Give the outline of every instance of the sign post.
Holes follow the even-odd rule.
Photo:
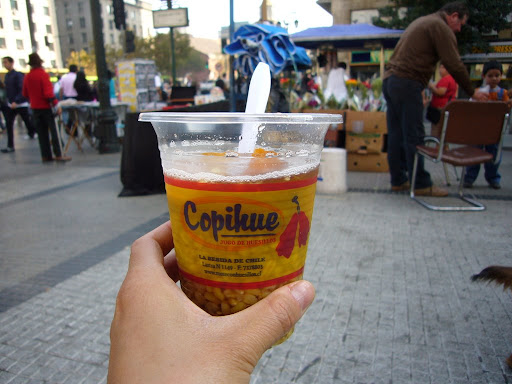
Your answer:
[[[172,0],[167,0],[168,10],[163,10],[153,11],[153,20],[154,28],[159,28],[170,27],[171,50],[172,66],[172,70],[173,84],[176,84],[176,67],[175,63],[174,42],[174,27],[184,27],[189,25],[188,16],[188,8],[182,8],[172,9]]]

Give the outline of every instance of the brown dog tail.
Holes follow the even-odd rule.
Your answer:
[[[481,271],[480,273],[472,276],[471,279],[473,282],[477,281],[481,281],[494,282],[497,284],[502,284],[505,289],[512,289],[512,267],[496,266],[489,266]]]

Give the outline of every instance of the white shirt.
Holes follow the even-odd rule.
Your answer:
[[[76,73],[72,72],[70,72],[62,76],[62,77],[60,81],[61,90],[64,97],[75,97],[78,95],[77,92],[74,87],[74,83],[76,78]]]
[[[333,95],[338,102],[341,102],[342,100],[347,98],[347,89],[345,83],[345,70],[340,67],[331,70],[328,75],[327,84],[326,88],[324,92],[325,100],[327,100]]]

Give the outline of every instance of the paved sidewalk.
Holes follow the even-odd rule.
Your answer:
[[[503,189],[497,192],[487,188],[481,176],[474,191],[483,198],[488,210],[477,213],[440,213],[427,211],[403,194],[390,194],[387,174],[348,173],[349,192],[335,197],[317,195],[305,276],[317,289],[317,298],[287,342],[268,351],[261,360],[252,377],[252,384],[283,383],[412,383],[417,384],[512,383],[512,370],[505,365],[505,360],[512,352],[512,305],[510,292],[495,286],[470,282],[470,276],[491,264],[511,265],[512,152],[506,151],[502,162]],[[39,163],[37,142],[18,140],[16,154],[0,156],[0,366],[0,383],[105,383],[108,364],[109,332],[117,292],[126,272],[130,242],[166,219],[165,197],[161,195],[120,199],[116,197],[121,188],[118,175],[119,155],[98,155],[91,148],[83,154],[75,152],[71,164],[46,166]],[[439,169],[432,168],[434,179],[441,184],[444,178]]]
[[[487,212],[476,214],[447,214],[431,213],[398,195],[348,193],[341,197],[317,197],[309,254],[305,275],[317,287],[317,298],[290,340],[266,353],[253,375],[253,383],[504,383],[512,381],[512,372],[505,367],[504,360],[512,351],[512,307],[509,293],[495,287],[470,282],[469,276],[490,264],[508,264],[510,259],[509,213],[510,202],[490,202]],[[125,249],[93,267],[67,280],[0,315],[0,383],[105,383],[109,344],[108,333],[117,291],[126,270],[129,250]]]

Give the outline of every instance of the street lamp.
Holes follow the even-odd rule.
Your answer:
[[[99,145],[99,151],[101,154],[106,153],[112,153],[119,152],[120,146],[116,131],[116,125],[117,116],[111,105],[109,91],[109,80],[107,74],[107,68],[103,35],[101,15],[101,9],[99,0],[90,0],[94,42],[96,57],[96,65],[98,80],[98,96],[100,105],[100,109],[98,117],[98,125],[97,129],[100,142]]]

